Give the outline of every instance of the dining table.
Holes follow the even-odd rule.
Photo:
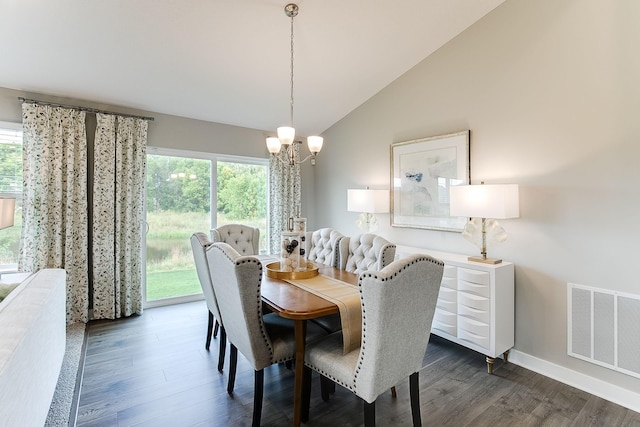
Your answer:
[[[303,413],[303,409],[308,410],[308,404],[303,404],[302,400],[303,392],[303,379],[307,321],[308,320],[339,313],[339,307],[333,302],[279,278],[270,277],[265,270],[261,286],[261,297],[264,304],[272,311],[280,316],[294,321],[295,345],[294,402],[294,414],[293,425],[296,427],[300,426],[301,421],[306,421],[309,413]],[[318,275],[331,279],[335,279],[357,287],[359,275],[328,266],[318,265]]]

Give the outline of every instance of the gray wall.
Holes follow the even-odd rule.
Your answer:
[[[635,267],[640,251],[640,166],[640,48],[640,2],[629,0],[508,0],[487,16],[404,75],[325,132],[325,147],[316,167],[317,224],[334,226],[346,235],[361,232],[355,225],[357,214],[345,211],[347,188],[389,188],[390,143],[471,129],[471,182],[520,184],[521,218],[501,221],[509,236],[506,242],[488,247],[489,255],[516,263],[516,350],[540,359],[640,393],[640,380],[566,356],[566,283],[571,282],[640,295],[640,280]],[[389,215],[380,215],[380,233],[394,243],[468,254],[479,252],[457,233],[389,227]]]

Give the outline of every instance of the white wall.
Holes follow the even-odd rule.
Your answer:
[[[508,0],[480,21],[404,75],[324,133],[325,146],[316,167],[317,224],[335,227],[347,235],[361,232],[355,225],[357,214],[346,211],[346,189],[360,187],[389,188],[390,143],[471,129],[471,182],[520,184],[521,218],[501,221],[510,236],[505,243],[488,247],[489,255],[512,261],[516,264],[516,351],[640,394],[640,380],[566,356],[566,282],[573,282],[640,295],[640,280],[636,267],[640,252],[640,59],[640,2],[633,0]],[[379,234],[398,244],[471,254],[478,251],[457,233],[389,227],[389,215],[381,215]]]

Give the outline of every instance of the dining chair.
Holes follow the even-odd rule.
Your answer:
[[[351,238],[347,237],[341,239],[339,249],[341,256],[339,268],[350,272],[359,273],[369,270],[379,271],[394,260],[396,249],[396,245],[391,243],[382,237],[371,233],[365,233]]]
[[[236,250],[241,255],[259,255],[259,248],[260,232],[258,228],[256,228],[241,224],[227,224],[211,230],[211,238],[213,242],[223,242],[228,244]]]
[[[393,261],[395,256],[396,246],[385,239],[374,234],[367,233],[356,236],[352,238],[348,237],[342,237],[338,242],[337,253],[338,257],[337,268],[358,274],[359,273],[366,270],[378,271]],[[335,332],[341,330],[341,325],[340,316],[337,314],[314,319],[313,322],[324,328],[328,332]],[[326,395],[323,389],[323,397],[326,401]]]
[[[211,337],[216,337],[219,326],[221,331],[218,364],[218,370],[222,372],[224,362],[226,343],[226,335],[223,326],[220,325],[221,319],[217,302],[214,291],[209,268],[206,258],[206,250],[208,246],[212,244],[206,234],[201,232],[196,232],[190,238],[192,250],[198,278],[204,295],[208,310],[208,326],[205,346],[206,350],[210,349]]]
[[[254,256],[242,256],[228,244],[219,242],[208,246],[206,254],[210,270],[216,272],[212,277],[213,286],[222,318],[230,345],[230,368],[227,390],[230,395],[234,390],[238,351],[247,359],[254,369],[254,400],[252,426],[260,426],[264,382],[264,368],[274,364],[291,360],[295,357],[295,344],[294,321],[283,318],[274,313],[263,315],[260,287],[263,271],[262,263]],[[327,334],[319,328],[309,324],[307,328],[307,339],[314,340]]]
[[[328,265],[332,267],[338,267],[340,258],[339,246],[340,240],[344,238],[342,234],[331,228],[322,228],[314,231],[308,231],[305,236],[305,248],[308,260],[317,264]]]
[[[362,307],[362,338],[360,347],[344,355],[341,331],[307,344],[305,358],[303,405],[309,409],[311,369],[350,390],[364,401],[365,426],[375,426],[375,401],[380,394],[409,376],[410,396],[413,426],[421,426],[419,392],[419,374],[428,343],[444,266],[443,262],[427,255],[413,255],[393,262],[380,271],[366,271],[361,274],[358,283]]]

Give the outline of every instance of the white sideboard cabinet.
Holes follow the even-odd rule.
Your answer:
[[[498,264],[487,264],[469,261],[465,255],[435,251],[428,249],[398,245],[396,252],[396,258],[418,253],[428,254],[443,261],[445,266],[431,332],[444,338],[474,350],[486,356],[488,373],[493,373],[493,366],[495,358],[501,355],[507,364],[509,351],[514,345],[514,267],[512,263],[504,261]]]

